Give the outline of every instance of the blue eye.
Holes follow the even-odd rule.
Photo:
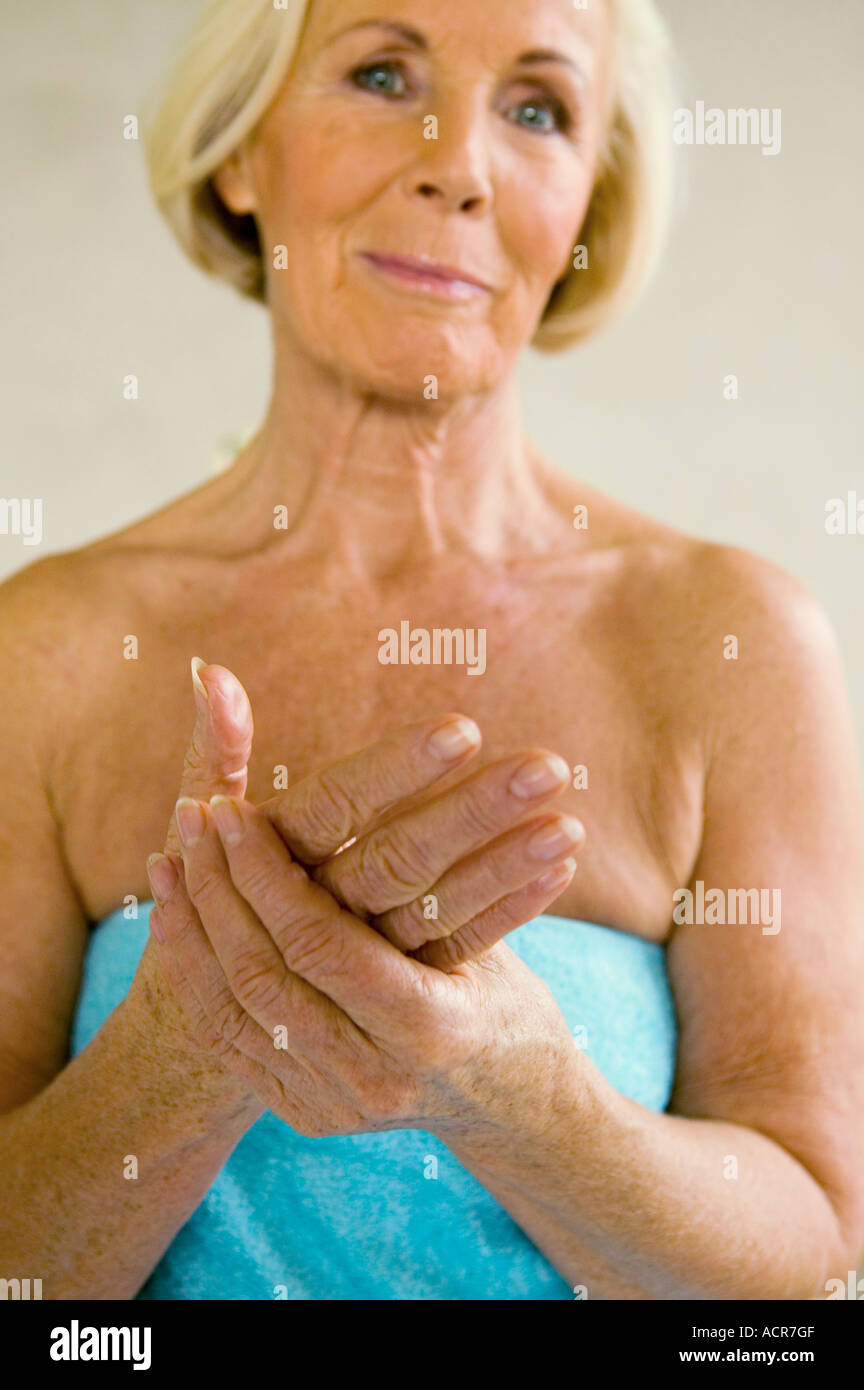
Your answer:
[[[517,121],[516,124],[522,124],[524,128],[545,133],[568,129],[569,121],[566,110],[561,103],[553,99],[538,102],[530,100],[522,101],[514,110],[526,112],[530,118],[528,122]]]
[[[351,81],[362,89],[380,93],[386,96],[398,96],[404,92],[404,81],[403,76],[396,64],[387,61],[372,63],[354,70],[351,74]],[[387,78],[391,79],[398,78],[403,84],[401,91],[397,91],[374,78],[383,74]],[[371,76],[373,80],[368,82],[364,80]]]

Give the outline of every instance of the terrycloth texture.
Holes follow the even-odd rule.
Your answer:
[[[176,1237],[138,1295],[140,1299],[506,1300],[573,1299],[570,1287],[499,1204],[434,1135],[415,1129],[309,1140],[266,1111],[239,1142],[205,1198]],[[677,1025],[665,968],[665,948],[618,930],[544,915],[508,935],[507,944],[552,990],[569,1027],[607,1080],[619,1091],[656,1112],[666,1109],[673,1085]],[[82,1050],[127,991],[147,939],[151,902],[139,904],[137,919],[127,920],[119,909],[93,928],[72,1033],[72,1054]]]

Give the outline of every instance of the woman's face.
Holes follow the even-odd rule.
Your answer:
[[[589,201],[605,109],[610,36],[605,5],[596,0],[583,10],[564,0],[313,0],[291,74],[249,142],[219,173],[216,186],[234,211],[255,211],[260,230],[276,331],[288,329],[317,360],[372,387],[408,397],[422,395],[427,376],[436,376],[440,396],[488,389],[504,375],[532,337],[554,284],[568,270]],[[417,258],[462,271],[470,281],[425,280],[384,262],[387,257]],[[284,268],[274,269],[272,249],[282,245]]]

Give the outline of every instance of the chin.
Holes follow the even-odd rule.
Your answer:
[[[503,377],[505,366],[499,345],[482,334],[470,335],[468,341],[461,341],[462,335],[450,325],[430,331],[428,325],[411,332],[399,332],[384,336],[379,322],[374,333],[367,336],[349,354],[344,343],[340,345],[339,362],[341,367],[355,375],[372,389],[388,392],[405,400],[433,400],[438,399],[490,390]]]

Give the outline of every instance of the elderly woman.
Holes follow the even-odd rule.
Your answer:
[[[2,1275],[42,1278],[44,1298],[386,1298],[813,1299],[854,1266],[864,1243],[864,1072],[861,818],[852,726],[834,634],[820,607],[792,577],[752,554],[687,537],[555,471],[522,434],[515,371],[523,348],[563,349],[609,321],[643,284],[663,229],[669,140],[664,35],[648,0],[389,0],[218,0],[197,25],[148,125],[149,168],[157,200],[191,259],[268,305],[274,345],[273,397],[261,430],[224,474],[121,533],[31,566],[3,587],[0,620],[7,657],[0,735],[7,778],[2,808]],[[190,743],[188,661],[199,650],[220,664],[192,663],[197,716]]]

